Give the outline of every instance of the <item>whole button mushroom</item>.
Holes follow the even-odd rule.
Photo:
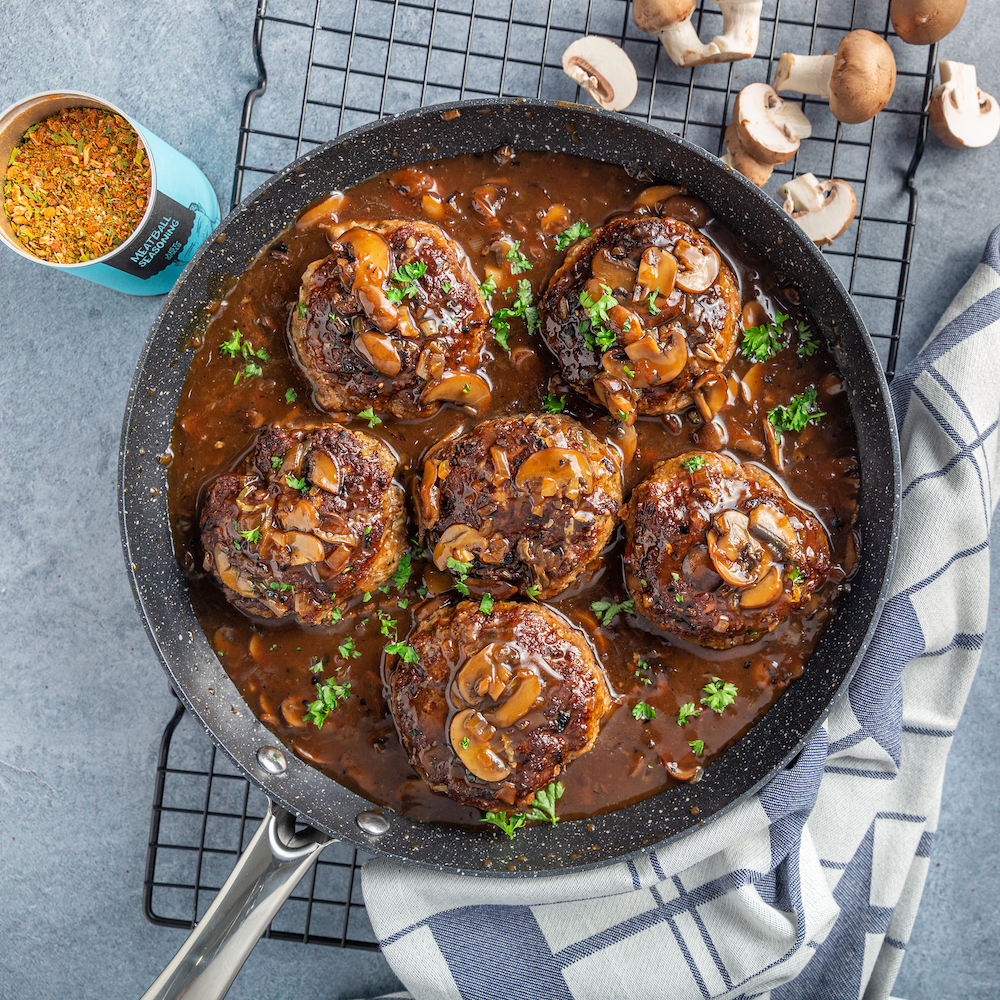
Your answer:
[[[890,8],[890,16],[894,29],[901,39],[911,45],[930,45],[936,43],[950,33],[960,21],[966,8],[966,0],[892,0]]]
[[[941,82],[934,90],[928,108],[932,128],[942,143],[952,148],[969,148],[985,146],[992,142],[1000,131],[1000,107],[995,99],[978,88],[975,66],[944,60],[938,63]]]
[[[820,182],[812,173],[806,173],[783,185],[779,190],[785,199],[782,207],[801,227],[809,239],[818,245],[828,245],[845,232],[853,220],[857,209],[857,201],[853,189],[845,181],[834,179]]]
[[[762,0],[713,0],[721,9],[723,20],[723,32],[706,44],[702,43],[691,21],[691,16],[696,6],[695,0],[633,0],[633,20],[640,30],[649,34],[657,34],[672,61],[680,67],[722,62],[731,62],[751,58],[757,50]]]
[[[894,90],[896,75],[895,59],[889,45],[875,33],[862,29],[850,32],[842,39],[834,55],[806,56],[784,53],[779,61],[772,87],[779,92],[790,91],[821,96],[829,101],[831,112],[837,120],[846,124],[858,124],[869,120],[885,107]]]
[[[637,75],[633,64],[622,48],[609,40],[598,36],[586,36],[573,42],[563,53],[562,66],[565,73],[586,90],[603,109],[615,111],[625,109],[634,99],[637,92]]]

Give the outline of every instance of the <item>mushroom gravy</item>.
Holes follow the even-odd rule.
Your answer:
[[[305,267],[330,253],[325,226],[351,219],[420,219],[437,224],[466,251],[479,281],[495,275],[492,310],[510,305],[519,279],[529,280],[535,304],[566,254],[555,249],[555,234],[580,220],[595,230],[614,217],[627,217],[652,179],[632,176],[619,167],[564,155],[497,152],[423,163],[404,169],[432,176],[443,198],[405,195],[382,174],[305,211],[295,227],[265,249],[229,291],[198,344],[182,394],[171,441],[170,506],[175,553],[190,583],[193,606],[206,634],[249,707],[285,745],[349,789],[415,819],[479,826],[481,812],[433,792],[409,765],[387,704],[386,643],[378,611],[396,620],[400,640],[442,604],[461,600],[450,578],[414,552],[409,582],[352,602],[336,625],[306,627],[292,622],[248,618],[229,605],[203,569],[197,519],[203,498],[217,476],[238,471],[264,425],[303,426],[325,418],[368,430],[366,418],[326,414],[313,405],[309,384],[288,353],[287,333]],[[843,382],[824,348],[805,354],[799,324],[822,346],[820,328],[800,306],[798,293],[700,202],[681,193],[662,204],[661,211],[690,223],[712,242],[737,276],[746,327],[786,314],[786,348],[756,364],[738,351],[726,369],[732,380],[727,403],[707,424],[696,406],[682,413],[637,418],[635,455],[624,467],[624,498],[659,462],[690,450],[719,451],[766,468],[800,506],[814,512],[830,536],[832,569],[823,587],[785,622],[752,644],[711,651],[670,636],[645,619],[621,610],[603,622],[593,603],[626,601],[621,524],[598,562],[546,605],[588,634],[614,698],[594,747],[563,771],[559,815],[567,819],[610,811],[699,775],[706,764],[744,734],[802,671],[857,563],[858,454]],[[387,413],[369,430],[400,457],[399,478],[407,488],[411,537],[416,534],[412,495],[426,449],[493,416],[541,412],[548,396],[565,397],[565,411],[598,436],[629,449],[628,432],[604,410],[567,388],[546,345],[516,317],[510,323],[509,352],[488,335],[480,371],[491,384],[491,405],[476,417],[450,402],[430,418],[398,419]],[[794,432],[774,435],[766,413],[814,386],[822,419]],[[351,693],[318,728],[301,717],[319,678],[351,683]],[[679,726],[678,713],[684,703],[698,704],[712,678],[736,685],[736,702],[721,713],[706,710]],[[490,249],[500,231],[519,243],[532,268],[514,276],[504,257]],[[473,190],[492,183],[506,186],[506,197],[495,219],[473,209]],[[255,353],[249,359],[219,350],[236,328]],[[656,713],[644,722],[632,715],[640,701]],[[324,659],[324,675],[309,671]]]

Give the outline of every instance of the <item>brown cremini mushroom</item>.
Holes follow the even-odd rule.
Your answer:
[[[485,781],[494,782],[504,779],[511,773],[511,768],[499,755],[491,744],[497,736],[497,729],[479,712],[472,709],[468,709],[457,713],[453,718],[449,730],[451,747],[470,773]]]
[[[812,129],[809,120],[796,104],[783,101],[771,87],[762,82],[749,85],[741,90],[735,103],[733,119],[739,133],[740,144],[759,164],[772,165],[785,163],[795,155],[802,139],[810,137]]]
[[[621,110],[631,104],[637,93],[637,77],[634,65],[622,48],[609,40],[598,36],[586,36],[573,42],[563,53],[562,66],[565,73],[586,90],[601,107],[607,110]]]
[[[730,62],[751,58],[757,50],[762,0],[713,0],[721,9],[723,20],[722,32],[706,44],[702,43],[691,21],[691,16],[696,6],[695,0],[633,0],[633,20],[639,29],[650,34],[657,34],[672,61],[682,67],[721,62]]]
[[[934,89],[928,107],[931,126],[942,143],[952,148],[975,148],[990,144],[1000,131],[1000,106],[994,98],[978,88],[975,66],[947,60],[938,62],[941,84]]]
[[[829,101],[831,113],[842,123],[855,124],[867,121],[883,109],[894,91],[896,76],[895,60],[891,49],[882,38],[870,31],[858,29],[843,37],[834,55],[801,56],[790,53],[781,54],[772,87],[779,92],[790,91],[821,96]]]
[[[960,21],[966,8],[966,0],[891,0],[890,16],[894,29],[901,39],[911,45],[932,45],[950,33]]]
[[[835,179],[820,182],[812,173],[806,173],[783,185],[779,190],[784,197],[783,208],[801,227],[809,239],[818,245],[828,245],[845,232],[853,220],[857,209],[857,199],[851,186],[844,181]]]
[[[727,151],[722,160],[725,164],[743,175],[752,183],[759,187],[763,187],[770,178],[773,171],[773,166],[769,164],[763,164],[754,159],[745,149],[740,140],[739,131],[735,123],[731,123],[725,131],[724,140]]]
[[[749,533],[749,516],[743,512],[730,509],[715,515],[707,535],[708,552],[715,569],[724,580],[735,587],[747,587],[760,581],[771,564],[771,558],[760,542]]]

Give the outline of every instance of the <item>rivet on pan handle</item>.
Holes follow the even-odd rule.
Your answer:
[[[310,827],[297,834],[292,814],[269,802],[269,808],[258,830],[210,907],[167,967],[143,996],[141,1000],[165,1000],[182,997],[186,1000],[220,1000],[226,993],[259,939],[285,901],[331,839]]]

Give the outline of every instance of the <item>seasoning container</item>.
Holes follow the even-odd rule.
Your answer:
[[[156,295],[168,292],[193,254],[219,224],[221,216],[218,200],[206,176],[191,160],[167,144],[115,106],[93,95],[70,91],[54,91],[27,97],[0,113],[0,168],[6,173],[13,153],[30,127],[67,108],[93,108],[119,116],[138,134],[149,168],[149,196],[142,216],[125,240],[99,256],[76,263],[61,263],[45,260],[29,251],[17,236],[6,210],[0,211],[0,239],[23,258],[77,275],[99,284],[133,295]]]

